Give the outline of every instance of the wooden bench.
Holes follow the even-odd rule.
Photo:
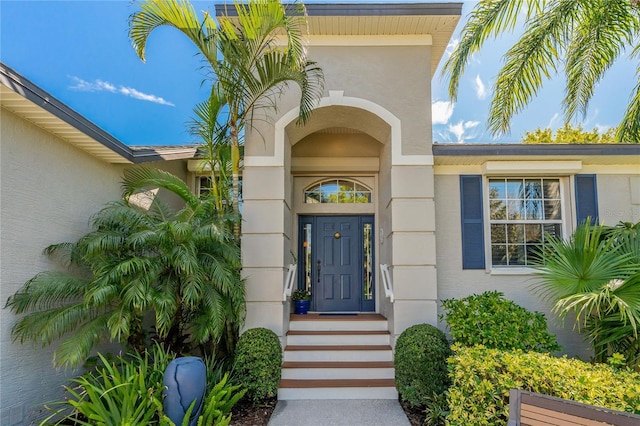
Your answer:
[[[511,389],[510,393],[508,426],[603,426],[607,425],[626,426],[640,426],[640,416],[625,412],[617,411],[585,404],[550,396],[515,389]]]

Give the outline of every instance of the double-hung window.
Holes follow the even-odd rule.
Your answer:
[[[522,178],[488,178],[489,227],[490,233],[490,255],[492,267],[526,267],[534,261],[537,251],[549,236],[563,236],[563,209],[561,185],[561,178]]]

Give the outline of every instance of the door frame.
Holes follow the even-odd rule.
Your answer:
[[[364,277],[361,278],[358,288],[359,294],[359,304],[360,308],[358,312],[375,312],[377,295],[376,286],[377,279],[376,264],[375,215],[373,214],[302,214],[298,216],[298,253],[297,257],[298,269],[296,284],[299,289],[307,288],[305,281],[308,275],[306,267],[304,240],[305,240],[305,225],[311,224],[312,246],[312,257],[313,255],[313,247],[318,247],[317,238],[316,217],[358,217],[358,232],[362,237],[365,224],[371,224],[371,230],[371,288],[372,296],[370,300],[365,300],[364,295]],[[358,260],[360,268],[364,269],[364,250],[362,244],[358,251]],[[311,275],[309,278],[311,286],[315,282],[316,276],[313,259],[312,258],[310,270]],[[316,311],[317,309],[312,290],[311,310]],[[359,243],[363,242],[362,238]]]

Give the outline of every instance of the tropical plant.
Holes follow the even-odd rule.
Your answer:
[[[199,50],[212,74],[214,92],[220,92],[228,109],[226,125],[228,129],[231,149],[232,181],[232,203],[234,212],[238,212],[240,153],[240,138],[247,124],[251,125],[256,114],[263,109],[273,110],[280,95],[289,84],[293,83],[300,88],[299,122],[306,122],[317,100],[322,94],[324,81],[321,69],[308,59],[303,41],[306,27],[306,18],[304,6],[296,1],[284,4],[277,0],[251,0],[247,2],[234,1],[235,10],[224,16],[218,16],[218,23],[206,12],[201,22],[190,2],[177,0],[147,0],[140,4],[140,10],[131,15],[129,23],[129,37],[138,56],[144,61],[147,41],[152,31],[161,26],[173,27],[188,37]],[[284,47],[278,45],[279,39],[287,42]],[[234,231],[239,237],[239,227]]]
[[[221,117],[225,112],[226,102],[222,93],[214,87],[208,99],[194,107],[195,116],[189,124],[189,132],[200,140],[199,148],[203,153],[202,171],[208,172],[208,184],[205,188],[208,196],[213,197],[217,211],[221,214],[228,210],[231,205],[230,194],[231,184],[230,180],[231,170],[231,152],[228,139],[228,129]]]
[[[236,379],[243,388],[247,389],[247,396],[255,403],[277,395],[281,375],[282,359],[282,348],[278,336],[271,330],[264,328],[255,328],[245,331],[240,337],[236,350],[234,368]]]
[[[625,356],[631,366],[640,366],[640,342],[638,338],[638,328],[640,324],[640,226],[628,224],[611,227],[592,225],[588,221],[578,227],[568,240],[552,237],[541,251],[539,260],[535,267],[541,282],[536,286],[542,297],[553,303],[553,312],[564,320],[570,312],[576,313],[575,326],[587,334],[594,349],[596,360],[603,362],[612,354],[618,352]]]
[[[96,425],[106,426],[111,425],[153,425],[174,426],[173,422],[163,413],[163,378],[165,370],[175,355],[165,351],[162,347],[156,344],[148,351],[143,354],[136,353],[111,357],[99,353],[97,357],[98,363],[94,369],[72,380],[72,386],[64,386],[68,396],[62,401],[50,403],[44,406],[53,413],[39,424],[43,425],[54,424]],[[229,385],[229,375],[225,372],[217,381],[210,381],[203,404],[203,409],[197,421],[198,426],[221,425],[228,425],[231,419],[231,409],[246,393],[237,385]],[[195,401],[185,416],[183,425],[187,426]]]
[[[442,301],[442,306],[446,313],[440,319],[445,319],[455,343],[470,346],[481,344],[489,348],[530,350],[544,352],[560,350],[556,337],[548,332],[547,322],[544,314],[537,312],[531,312],[511,301],[504,298],[502,293],[495,291],[488,291],[478,295],[474,294],[460,299],[447,299]]]
[[[195,346],[216,345],[216,350],[231,354],[244,316],[244,285],[239,275],[240,261],[239,246],[232,236],[230,221],[216,211],[214,200],[197,198],[182,180],[164,170],[137,168],[124,171],[123,200],[109,204],[92,218],[93,230],[74,243],[57,244],[46,248],[45,253],[65,255],[69,268],[67,272],[51,271],[39,273],[8,299],[6,306],[17,314],[27,314],[18,319],[12,330],[13,338],[22,342],[31,340],[47,345],[63,337],[54,354],[54,365],[77,367],[88,357],[92,347],[101,340],[119,341],[140,352],[146,348],[147,331],[142,320],[152,313],[155,338],[168,349],[179,354],[193,350]],[[176,212],[151,192],[139,192],[149,187],[163,188],[181,199],[185,206]]]
[[[576,144],[599,143],[614,143],[618,142],[615,137],[616,133],[616,128],[610,128],[601,133],[596,127],[591,131],[584,131],[581,125],[575,127],[566,122],[565,125],[554,132],[551,128],[542,129],[538,128],[531,132],[527,131],[520,141],[527,144],[554,143],[567,143]]]
[[[449,91],[452,101],[456,100],[461,77],[471,57],[478,52],[488,39],[497,37],[506,31],[511,31],[524,20],[524,31],[520,39],[505,53],[503,66],[496,79],[488,120],[488,128],[495,134],[508,133],[513,116],[522,111],[542,87],[545,80],[549,79],[563,66],[566,79],[565,97],[563,101],[565,121],[570,122],[579,113],[585,115],[596,87],[611,66],[627,51],[636,61],[640,55],[640,7],[637,0],[565,0],[561,1],[481,0],[473,9],[462,31],[461,40],[444,66],[444,73],[450,77]],[[617,139],[622,142],[640,142],[640,69],[639,65],[637,76],[625,114],[617,130]]]

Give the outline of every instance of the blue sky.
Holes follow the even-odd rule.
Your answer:
[[[200,60],[195,54],[195,49],[184,36],[168,28],[157,30],[149,40],[146,64],[140,61],[131,47],[127,34],[127,17],[138,8],[128,0],[0,0],[0,60],[128,145],[189,145],[195,141],[185,130],[195,104],[207,98],[207,90]],[[507,35],[494,42],[473,58],[462,80],[458,101],[452,105],[447,94],[447,82],[438,71],[432,81],[433,125],[433,140],[441,142],[488,143],[518,141],[525,131],[541,127],[557,128],[563,124],[561,105],[563,82],[560,77],[548,83],[528,109],[513,119],[511,134],[495,139],[485,129],[493,78],[498,72],[502,55],[514,40],[515,35]],[[596,91],[588,114],[581,123],[587,129],[615,126],[623,115],[634,80],[634,63],[624,57],[609,72]],[[465,0],[461,20],[450,44],[451,49],[456,42],[465,19],[475,2]],[[197,10],[213,10],[213,1],[193,1]]]

